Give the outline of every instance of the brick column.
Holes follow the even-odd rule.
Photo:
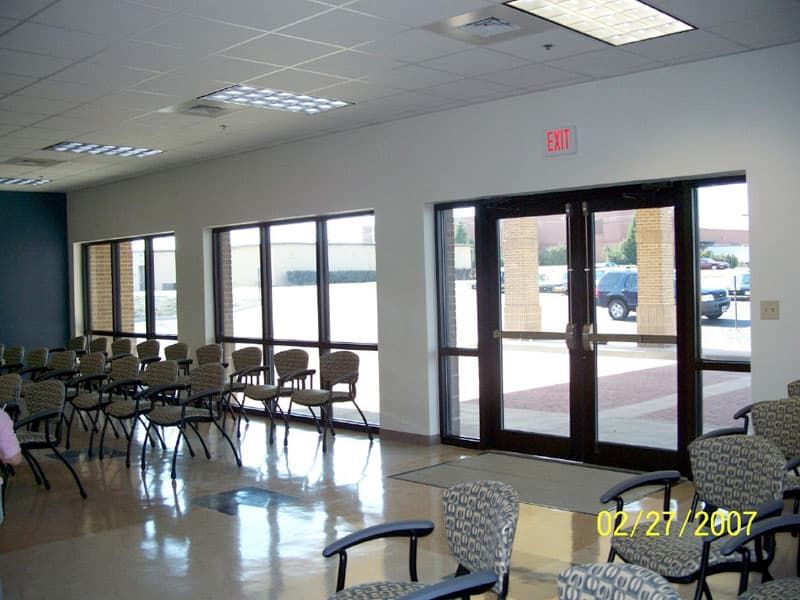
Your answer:
[[[132,242],[124,242],[119,244],[119,264],[120,262],[119,274],[120,288],[119,292],[121,319],[120,327],[122,331],[134,332],[134,272]]]
[[[640,334],[676,335],[675,306],[674,257],[674,231],[673,212],[671,208],[639,209],[635,210],[638,275],[637,329]]]
[[[444,245],[444,298],[447,338],[445,344],[455,346],[457,338],[456,298],[455,287],[456,278],[455,255],[455,234],[454,211],[448,210],[442,212],[441,234]],[[453,359],[447,358],[449,362],[447,371],[449,375],[448,387],[449,393],[448,404],[449,426],[451,434],[457,436],[461,435],[460,427],[459,362],[457,358]]]
[[[90,297],[89,301],[90,311],[90,327],[95,330],[113,330],[113,304],[112,281],[111,244],[99,244],[88,247],[89,257],[89,267]]]
[[[519,331],[541,330],[541,308],[539,296],[538,273],[539,258],[538,251],[538,228],[535,216],[502,220],[502,256],[504,272],[504,285],[503,304],[504,310],[503,329]]]

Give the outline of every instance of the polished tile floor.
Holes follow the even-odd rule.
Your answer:
[[[83,501],[66,469],[52,457],[41,460],[53,486],[50,492],[36,486],[29,468],[22,466],[8,489],[6,522],[0,528],[0,578],[4,599],[74,598],[89,599],[161,598],[194,600],[208,598],[323,599],[334,589],[337,561],[321,557],[321,549],[332,540],[360,528],[388,520],[429,517],[438,525],[434,534],[420,542],[420,579],[430,582],[450,574],[455,566],[448,555],[441,517],[441,489],[390,478],[394,474],[475,453],[451,446],[433,446],[378,440],[371,445],[361,432],[340,432],[328,453],[323,455],[315,430],[294,425],[287,448],[267,445],[264,423],[253,418],[241,441],[243,467],[237,470],[229,448],[214,431],[209,436],[212,461],[200,455],[192,460],[184,449],[178,459],[178,479],[170,480],[171,451],[149,450],[147,471],[143,477],[137,465],[125,469],[123,442],[114,439],[115,457],[89,460],[83,451],[70,454],[90,497]],[[556,597],[555,575],[572,562],[604,561],[609,541],[598,537],[595,517],[522,503],[513,556],[510,595],[512,599],[551,599]],[[352,553],[347,583],[407,576],[407,551],[403,542],[375,542]],[[735,598],[736,577],[722,574],[711,579],[715,599]],[[681,485],[677,497],[684,507],[690,498],[691,486]],[[86,448],[86,435],[73,432],[73,447]],[[631,509],[658,507],[658,502],[647,500]],[[681,595],[691,598],[691,588],[681,587]]]

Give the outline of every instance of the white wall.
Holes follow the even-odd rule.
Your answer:
[[[374,208],[376,217],[381,407],[382,428],[426,435],[437,433],[435,292],[433,282],[433,225],[431,204],[460,199],[713,174],[746,173],[749,186],[754,307],[762,299],[781,300],[781,320],[752,322],[752,378],[754,399],[785,395],[785,382],[800,376],[794,352],[800,324],[794,274],[797,269],[800,173],[800,45],[791,45],[512,98],[304,141],[277,149],[252,152],[69,194],[69,229],[71,242],[175,230],[180,338],[195,347],[213,338],[208,228],[220,225]],[[578,153],[556,158],[543,158],[543,128],[570,124],[577,126]]]

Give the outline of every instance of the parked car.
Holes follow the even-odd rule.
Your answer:
[[[708,257],[700,257],[699,262],[700,269],[726,269],[730,268],[729,263],[723,261],[719,261]]]
[[[606,307],[612,319],[617,320],[625,319],[630,312],[635,312],[638,304],[638,271],[632,270],[615,270],[607,272],[600,280],[595,288],[596,306]],[[726,289],[701,289],[701,315],[713,320],[718,318],[730,307],[730,298]]]
[[[729,290],[729,294],[735,298],[749,300],[750,298],[750,275],[749,271],[734,275],[731,281],[731,287]]]

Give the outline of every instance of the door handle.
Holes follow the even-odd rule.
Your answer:
[[[581,335],[581,339],[582,349],[587,352],[592,352],[595,350],[595,346],[594,342],[592,338],[594,333],[593,324],[588,323],[583,325]]]

